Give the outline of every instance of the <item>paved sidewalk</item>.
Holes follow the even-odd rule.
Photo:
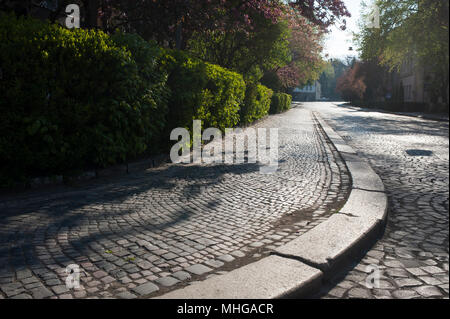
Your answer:
[[[188,282],[227,271],[263,256],[267,250],[282,245],[322,222],[345,201],[350,186],[348,173],[339,156],[313,120],[309,110],[298,108],[281,115],[271,116],[253,127],[279,127],[280,161],[278,173],[271,175],[261,175],[257,164],[196,166],[192,165],[169,165],[110,180],[98,181],[82,188],[64,188],[58,191],[33,192],[13,197],[0,197],[0,298],[132,298],[153,296],[181,286]],[[65,267],[70,264],[78,264],[81,268],[81,289],[67,289]]]
[[[356,260],[346,273],[336,276],[330,285],[318,295],[325,298],[449,298],[449,292],[449,127],[446,123],[382,113],[366,109],[359,110],[334,106],[329,103],[304,104],[306,108],[318,111],[328,122],[355,150],[368,159],[385,184],[390,206],[387,229],[384,236],[367,254],[362,260]],[[376,289],[367,289],[366,284],[368,265],[378,265],[381,276],[380,287]]]

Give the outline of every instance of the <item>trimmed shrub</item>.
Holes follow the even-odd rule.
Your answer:
[[[138,130],[145,132],[145,143],[147,153],[155,153],[161,150],[160,146],[161,136],[166,125],[166,117],[168,113],[168,101],[170,97],[170,90],[167,86],[168,73],[159,66],[159,60],[164,51],[157,46],[156,42],[148,42],[136,34],[121,33],[117,32],[111,37],[115,44],[131,52],[132,58],[136,62],[139,74],[139,81],[134,82],[137,89],[137,98],[136,103],[140,106],[139,123],[142,127]]]
[[[239,121],[239,108],[244,98],[245,90],[245,83],[241,75],[218,66],[191,57],[185,52],[173,50],[167,50],[165,55],[162,60],[162,67],[169,72],[168,84],[171,90],[171,96],[169,104],[168,131],[172,130],[173,128],[180,127],[191,129],[193,120],[203,120],[202,124],[204,128],[213,127],[223,130],[226,128],[234,127]]]
[[[270,108],[271,98],[273,94],[272,90],[260,84],[249,84],[246,91],[245,95],[245,99],[240,112],[240,124],[246,125],[267,115]]]
[[[260,81],[262,85],[263,85],[271,89],[275,92],[278,92],[283,90],[283,85],[276,71],[266,71]]]
[[[292,100],[292,96],[288,94],[282,93],[276,93],[274,94],[273,94],[270,108],[269,113],[272,114],[276,114],[284,112],[290,109],[291,107]]]
[[[0,188],[26,183],[30,177],[77,173],[86,168],[98,168],[126,161],[145,153],[150,153],[170,143],[167,132],[176,127],[191,128],[193,119],[202,120],[204,127],[216,127],[222,130],[228,127],[234,127],[239,121],[239,109],[244,100],[246,86],[242,76],[216,65],[203,62],[179,51],[163,50],[136,35],[119,33],[109,36],[100,31],[76,29],[69,30],[57,25],[28,18],[17,18],[12,15],[0,14],[0,111],[2,115],[0,122]]]
[[[57,25],[28,18],[17,18],[12,15],[0,14],[0,67],[2,75],[0,79],[0,111],[2,115],[0,122],[0,184],[6,186],[26,181],[27,177],[65,173],[89,167],[101,167],[123,161],[144,152],[148,142],[161,127],[152,128],[152,117],[156,112],[158,96],[157,90],[145,89],[146,83],[154,83],[157,87],[162,83],[145,77],[155,70],[152,63],[146,70],[140,57],[146,60],[154,51],[136,38],[124,39],[117,35],[116,40],[124,45],[120,48],[108,35],[100,31],[76,29],[68,30]],[[131,53],[125,47],[137,52],[137,64]]]

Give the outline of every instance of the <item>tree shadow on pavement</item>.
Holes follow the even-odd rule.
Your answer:
[[[66,265],[79,256],[99,255],[98,251],[92,251],[92,244],[96,245],[102,241],[113,242],[127,237],[140,239],[140,235],[147,234],[151,240],[153,233],[156,237],[167,229],[186,221],[195,219],[199,211],[194,205],[189,205],[189,201],[196,198],[203,201],[204,206],[213,211],[218,201],[212,198],[204,198],[202,191],[219,183],[224,176],[232,176],[236,177],[259,172],[260,164],[246,164],[197,166],[191,165],[170,165],[162,169],[150,170],[116,178],[106,183],[98,182],[81,190],[74,190],[70,188],[60,192],[56,198],[52,198],[51,194],[45,194],[23,201],[17,200],[4,204],[0,214],[0,271],[30,267],[44,267],[41,258],[36,255],[36,246],[45,246],[52,242],[49,249],[55,249],[56,262],[61,265]],[[69,231],[78,233],[77,238],[70,238],[61,245],[58,236]],[[153,207],[162,197],[170,203],[165,207]],[[133,202],[138,196],[144,196],[147,202]],[[132,249],[122,248],[130,255],[135,255]],[[89,229],[87,233],[80,230]],[[107,259],[108,255],[102,257]]]

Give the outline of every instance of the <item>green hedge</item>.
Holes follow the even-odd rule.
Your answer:
[[[119,33],[109,36],[101,31],[76,29],[69,30],[57,25],[28,18],[18,18],[0,13],[0,142],[0,188],[26,183],[31,177],[76,173],[87,168],[98,168],[129,160],[144,154],[156,151],[169,145],[169,132],[176,127],[191,128],[193,119],[203,120],[203,128],[214,127],[222,130],[236,126],[239,122],[247,124],[266,115],[270,106],[272,91],[262,85],[251,85],[247,88],[242,76],[219,66],[203,62],[180,51],[161,49],[136,35]]]
[[[141,61],[136,62],[129,51],[119,46],[107,35],[99,31],[70,30],[33,19],[21,18],[0,13],[0,66],[2,73],[0,80],[0,118],[0,182],[3,186],[25,181],[27,177],[38,175],[51,175],[91,167],[100,167],[126,160],[145,151],[148,142],[161,127],[148,128],[154,114],[158,117],[156,92],[163,86],[164,79],[144,78],[154,67],[153,62],[143,71]],[[145,59],[158,53],[149,47],[145,48],[140,39],[128,39],[118,36],[114,39],[132,49],[137,48]],[[158,90],[145,89],[148,81],[156,84]]]
[[[245,99],[240,111],[240,124],[246,125],[267,115],[270,108],[271,98],[273,94],[272,90],[260,84],[248,84],[245,95]]]
[[[292,96],[288,94],[282,93],[277,93],[273,94],[269,113],[272,114],[276,114],[284,112],[290,109],[291,107],[292,100]]]
[[[245,92],[245,83],[241,75],[223,68],[219,66],[207,63],[189,56],[185,52],[173,50],[167,50],[163,58],[161,64],[169,73],[169,77],[168,84],[171,90],[171,96],[169,104],[168,130],[178,127],[192,128],[192,122],[194,119],[201,120],[204,128],[213,127],[223,130],[226,128],[234,127],[239,121],[239,111],[240,105],[243,101]]]
[[[147,153],[155,153],[161,151],[161,137],[166,126],[166,119],[168,112],[168,103],[170,96],[170,90],[167,85],[168,74],[160,65],[160,59],[164,51],[154,42],[149,43],[136,34],[118,33],[111,37],[115,44],[131,52],[133,59],[137,64],[139,75],[139,80],[134,83],[138,91],[137,98],[135,102],[139,107],[139,117],[138,121],[140,126],[139,131],[144,132],[145,140],[145,145]]]

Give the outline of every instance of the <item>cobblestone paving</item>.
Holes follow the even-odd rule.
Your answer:
[[[29,193],[25,196],[3,197],[0,203],[0,298],[134,298],[154,295],[193,280],[198,280],[201,275],[218,273],[226,265],[241,258],[254,257],[264,248],[270,249],[289,241],[320,223],[333,211],[327,208],[333,204],[344,201],[349,184],[348,173],[339,156],[317,127],[310,110],[294,109],[282,115],[271,116],[254,127],[279,127],[280,155],[279,171],[272,175],[261,175],[257,164],[195,166],[191,165],[169,165],[105,182],[97,182],[82,189],[74,188],[53,192]],[[70,264],[78,264],[81,268],[81,288],[67,290],[65,267]],[[297,216],[297,222],[292,225],[279,223],[286,216]]]
[[[388,224],[383,238],[360,260],[355,260],[351,270],[336,276],[329,286],[323,290],[319,297],[328,298],[448,298],[449,293],[449,140],[448,123],[437,122],[349,108],[337,107],[327,103],[307,104],[308,108],[316,110],[362,155],[366,157],[382,179],[386,187],[390,207]],[[368,289],[365,284],[369,270],[367,265],[376,265],[380,268],[381,279],[379,288]]]

